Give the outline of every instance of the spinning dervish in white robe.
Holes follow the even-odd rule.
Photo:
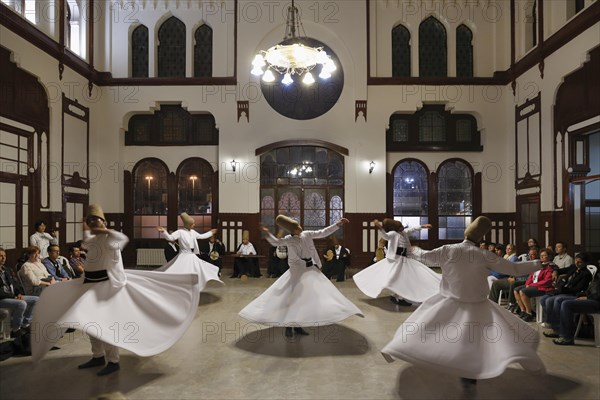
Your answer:
[[[140,356],[151,356],[167,350],[181,338],[195,317],[199,300],[198,274],[177,274],[149,271],[124,270],[121,253],[128,241],[127,236],[117,231],[107,229],[103,211],[100,206],[91,204],[89,208],[89,214],[84,225],[84,239],[88,251],[85,266],[85,278],[71,280],[47,287],[43,292],[34,310],[32,337],[32,354],[34,363],[40,361],[51,347],[56,344],[68,328],[81,330],[90,336],[93,358],[79,367],[80,369],[103,366],[108,363],[97,375],[106,375],[120,370],[118,348],[126,349]]]
[[[272,246],[287,246],[289,269],[261,295],[240,311],[239,315],[248,320],[267,325],[286,327],[286,336],[292,336],[292,326],[295,332],[301,334],[307,334],[301,327],[333,324],[354,315],[363,316],[362,312],[339,291],[323,274],[319,269],[320,260],[312,239],[327,237],[337,230],[343,223],[348,223],[347,219],[343,218],[335,224],[321,230],[313,231],[304,231],[297,221],[280,214],[276,219],[276,225],[292,233],[282,238],[278,238],[272,235],[266,227],[261,228]]]
[[[207,283],[210,279],[224,284],[219,277],[219,267],[204,261],[199,258],[198,239],[208,239],[216,233],[218,229],[213,229],[203,234],[200,234],[194,230],[195,220],[186,213],[181,213],[180,215],[184,224],[184,229],[178,229],[170,235],[163,227],[156,227],[162,237],[169,241],[173,241],[178,240],[179,246],[179,251],[178,255],[166,264],[157,269],[157,271],[167,271],[170,273],[197,273],[199,278],[199,290],[203,291]]]
[[[431,224],[413,228],[405,229],[401,222],[386,218],[382,224],[375,219],[374,223],[379,229],[380,235],[388,241],[388,247],[384,258],[354,275],[353,279],[358,288],[365,294],[372,298],[378,297],[382,290],[386,289],[409,301],[421,303],[438,292],[442,275],[436,273],[418,261],[407,257],[411,246],[408,234],[421,229],[431,227]]]
[[[467,381],[492,378],[502,374],[509,364],[518,362],[528,371],[544,372],[545,368],[536,351],[539,343],[539,335],[536,329],[497,304],[488,299],[489,287],[486,280],[491,270],[515,276],[529,273],[541,268],[540,260],[513,263],[495,255],[486,249],[481,249],[476,245],[491,228],[491,221],[486,217],[478,217],[465,231],[465,240],[461,243],[443,246],[431,251],[416,250],[412,255],[427,265],[440,265],[442,270],[441,292],[428,299],[400,326],[392,340],[381,351],[388,361],[397,358],[463,378]]]

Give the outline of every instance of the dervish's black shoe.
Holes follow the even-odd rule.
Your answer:
[[[310,334],[301,327],[296,327],[292,330],[294,330],[294,332],[300,335],[307,336],[305,335],[309,335]]]
[[[110,374],[120,370],[120,367],[119,363],[115,363],[109,362],[108,363],[105,368],[104,368],[97,373],[98,376],[102,376]]]

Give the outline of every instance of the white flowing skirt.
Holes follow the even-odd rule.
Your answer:
[[[539,343],[539,335],[537,330],[497,304],[486,299],[480,302],[470,303],[462,302],[437,294],[424,302],[398,329],[393,339],[383,348],[382,353],[390,356],[456,376],[473,379],[487,379],[501,375],[510,363],[519,363],[527,370],[543,373],[545,368],[536,351]]]
[[[358,288],[366,295],[372,298],[376,298],[385,288],[409,301],[421,303],[432,296],[438,293],[441,279],[441,275],[435,272],[423,264],[416,260],[401,256],[396,256],[394,261],[385,258],[355,274],[353,279]]]
[[[57,283],[44,289],[34,309],[32,324],[32,354],[34,362],[38,362],[61,337],[68,328],[78,329],[102,341],[130,351],[140,356],[151,356],[167,350],[181,338],[195,317],[199,301],[198,274],[177,274],[149,271],[126,271],[127,283],[120,287],[115,287],[110,280],[94,283],[83,284],[83,278]]]
[[[334,324],[347,318],[352,315],[364,316],[361,311],[340,292],[323,274],[317,267],[292,266],[286,272],[263,293],[239,312],[240,316],[250,321],[273,326],[302,327]]]
[[[159,268],[155,271],[165,271],[171,273],[197,273],[199,278],[199,290],[203,291],[208,281],[213,280],[225,284],[220,279],[218,275],[219,271],[218,267],[202,260],[193,253],[189,252],[181,252],[169,262]]]

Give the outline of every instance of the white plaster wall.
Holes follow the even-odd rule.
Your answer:
[[[517,79],[517,93],[511,106],[512,111],[509,115],[514,127],[514,106],[521,104],[541,91],[542,129],[542,154],[541,211],[549,211],[554,209],[554,168],[552,163],[553,157],[554,126],[553,121],[553,107],[557,90],[565,76],[582,66],[587,57],[589,50],[598,45],[598,38],[600,38],[600,24],[599,22],[554,53],[545,60],[544,76],[542,80],[537,65]]]
[[[45,87],[49,102],[50,121],[49,126],[49,153],[50,169],[48,173],[50,184],[50,196],[49,211],[62,211],[61,179],[60,174],[61,169],[62,105],[62,95],[63,91],[69,98],[76,100],[81,104],[91,108],[95,106],[95,100],[88,95],[87,80],[65,67],[62,80],[59,80],[58,61],[44,53],[3,26],[0,26],[0,44],[13,52],[13,59],[19,67],[38,77],[41,84]]]
[[[104,205],[106,212],[123,212],[123,170],[130,170],[141,158],[154,157],[162,159],[173,172],[181,161],[189,157],[202,157],[220,171],[220,211],[228,213],[256,213],[259,209],[259,188],[256,149],[281,140],[318,139],[346,147],[350,153],[345,159],[345,211],[350,212],[385,212],[385,176],[399,160],[408,157],[420,158],[433,171],[446,159],[456,157],[466,159],[483,177],[483,212],[514,212],[514,107],[542,90],[543,131],[545,135],[543,168],[551,171],[551,109],[556,89],[562,77],[581,65],[588,50],[595,45],[600,34],[597,24],[547,59],[544,80],[540,78],[537,66],[517,80],[517,93],[514,97],[510,86],[366,86],[366,45],[364,3],[357,1],[336,2],[338,8],[329,8],[332,2],[302,2],[297,3],[304,11],[303,23],[307,34],[324,42],[336,52],[344,69],[345,85],[339,101],[328,113],[312,120],[295,121],[275,113],[261,95],[259,83],[250,73],[250,62],[257,51],[272,46],[284,36],[282,8],[260,14],[264,20],[250,19],[250,8],[240,20],[238,42],[238,86],[120,87],[95,87],[91,99],[87,93],[87,81],[66,68],[63,82],[58,80],[58,62],[6,29],[0,27],[2,45],[14,51],[20,66],[40,77],[49,94],[51,111],[51,161],[59,163],[60,149],[55,137],[60,137],[60,91],[91,109],[90,132],[90,161],[99,172],[92,185],[90,200]],[[454,113],[469,113],[474,115],[482,132],[483,153],[446,153],[434,152],[385,154],[385,131],[391,114],[395,112],[414,112],[426,103],[441,103]],[[216,119],[220,135],[220,146],[141,147],[124,145],[124,134],[130,114],[152,112],[161,104],[179,102],[190,112],[210,112]],[[115,47],[98,58],[108,65],[119,64],[122,71],[126,71],[124,60],[127,54],[124,36],[116,35],[112,25],[101,23],[101,28]],[[542,208],[547,211],[551,205],[551,173],[544,174]],[[355,100],[368,100],[368,120],[354,120]],[[51,183],[51,209],[59,212],[61,205],[59,181]],[[237,122],[237,100],[248,100],[250,104],[250,123],[243,117]],[[232,171],[229,163],[233,158],[238,162],[236,172]],[[376,163],[373,174],[367,173],[370,160]],[[113,25],[122,31],[126,25],[119,21]],[[157,17],[166,13],[158,8],[153,11]],[[504,50],[509,45],[507,41],[497,47]],[[198,19],[186,16],[190,21]],[[230,39],[226,36],[226,48]]]
[[[144,2],[140,1],[110,2],[110,10],[111,22],[107,27],[107,34],[110,33],[112,54],[109,60],[103,60],[105,64],[99,64],[99,69],[111,71],[114,77],[126,77],[131,76],[130,70],[131,58],[129,42],[133,29],[142,24],[148,28],[149,34],[149,77],[157,76],[158,31],[162,23],[174,15],[186,25],[186,76],[193,77],[193,60],[194,32],[203,23],[208,24],[213,30],[213,77],[233,76],[234,35],[233,28],[235,19],[234,4],[232,0],[225,1],[172,1]]]
[[[474,57],[477,61],[474,65],[474,76],[492,76],[495,71],[506,70],[510,64],[510,49],[509,45],[510,27],[509,3],[505,1],[490,1],[470,2],[461,0],[453,1],[433,0],[435,1],[375,1],[371,2],[371,72],[372,76],[385,77],[392,77],[391,42],[391,32],[393,27],[401,23],[411,32],[411,76],[419,76],[419,27],[422,21],[433,15],[445,26],[447,35],[448,76],[456,76],[456,28],[463,23],[469,27],[473,33],[473,47]]]

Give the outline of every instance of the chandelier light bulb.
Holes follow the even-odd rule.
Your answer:
[[[337,68],[335,64],[332,60],[330,60],[323,65],[323,70],[324,70],[330,73],[335,71]]]
[[[303,83],[307,85],[310,85],[314,83],[315,81],[311,73],[309,72],[307,72],[304,77],[303,79]]]
[[[272,82],[275,80],[275,76],[274,75],[270,69],[267,69],[262,78],[263,81],[266,82]]]
[[[253,66],[255,67],[251,70],[251,74],[256,76],[260,76],[265,72],[261,69],[263,68],[258,66]]]
[[[327,79],[331,77],[331,73],[324,68],[323,68],[320,74],[319,73],[319,78],[326,80]]]
[[[284,77],[281,82],[286,85],[293,83],[293,81],[291,77],[290,73],[286,73],[284,76]]]
[[[317,55],[316,62],[320,64],[325,64],[329,62],[331,62],[331,60],[327,54],[324,50],[322,50],[317,53]]]
[[[252,65],[255,67],[263,68],[266,64],[262,55],[258,54],[253,58]]]

